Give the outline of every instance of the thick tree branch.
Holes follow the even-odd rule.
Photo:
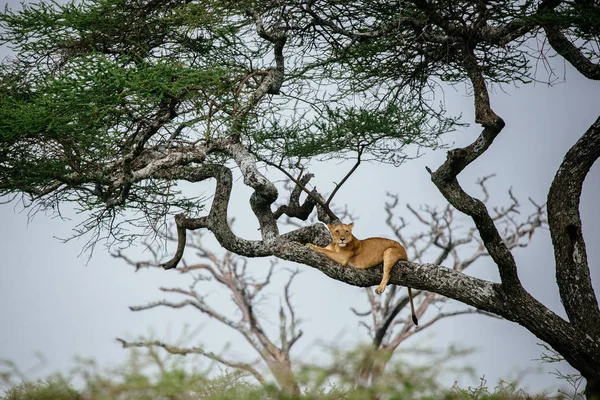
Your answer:
[[[256,165],[257,161],[255,157],[240,143],[235,143],[229,146],[229,150],[233,158],[240,169],[246,185],[254,189],[254,193],[250,196],[250,204],[253,211],[258,220],[260,227],[263,240],[267,242],[277,237],[279,233],[276,219],[271,209],[271,204],[278,198],[278,191],[274,184],[267,179],[258,169]]]
[[[420,264],[401,262],[392,270],[393,284],[436,292],[491,312],[502,312],[504,307],[503,303],[501,285],[472,277],[451,269],[431,264]],[[382,271],[380,267],[361,270],[354,268],[343,267],[325,256],[310,250],[300,245],[282,241],[274,245],[274,256],[287,260],[302,263],[316,268],[331,278],[344,282],[354,286],[365,287],[376,286],[381,278]]]
[[[561,30],[561,27],[555,21],[561,16],[555,15],[550,15],[547,22],[542,24],[545,33],[549,43],[555,51],[563,57],[584,76],[590,79],[596,80],[600,80],[600,65],[594,63],[585,56],[581,50],[581,48],[574,45]],[[542,0],[539,7],[541,13],[554,11],[563,2],[556,0]],[[598,10],[598,5],[593,2],[576,2],[572,5],[578,13],[586,13],[586,7],[595,8],[590,14],[597,14]]]
[[[302,174],[302,171],[300,175],[297,179],[298,184],[295,184],[290,194],[290,198],[288,204],[280,205],[274,213],[274,217],[277,219],[284,214],[291,218],[297,218],[303,221],[307,220],[314,209],[316,202],[312,196],[307,196],[302,204],[300,204],[300,195],[308,183],[314,176],[314,175],[310,173]]]
[[[449,151],[446,162],[430,175],[432,180],[447,200],[457,209],[472,217],[489,254],[498,266],[503,286],[516,291],[523,290],[518,277],[516,264],[512,255],[499,234],[484,204],[480,201],[468,195],[460,186],[457,180],[457,175],[465,168],[487,150],[504,126],[504,121],[494,113],[490,106],[489,95],[484,78],[472,48],[465,44],[464,53],[465,57],[463,64],[473,85],[475,104],[475,120],[484,127],[482,133],[470,146]]]
[[[585,242],[582,231],[582,224],[579,212],[579,204],[584,180],[592,166],[600,156],[600,118],[598,118],[575,144],[570,148],[556,174],[549,191],[547,204],[549,225],[553,244],[556,263],[556,275],[562,302],[570,321],[584,331],[600,338],[600,312],[597,299],[591,281]]]
[[[297,242],[302,244],[311,243],[321,246],[325,246],[331,242],[331,236],[327,227],[323,224],[318,223],[316,224],[302,227],[281,235],[278,240],[279,243],[293,242]]]
[[[182,214],[176,216],[175,220],[178,231],[178,237],[184,242],[178,242],[177,252],[172,259],[162,265],[166,269],[175,268],[181,260],[185,246],[185,235],[180,232],[184,230],[193,230],[201,228],[209,228],[223,247],[239,255],[253,257],[262,257],[271,255],[270,249],[261,241],[254,241],[242,239],[234,234],[229,226],[228,217],[228,208],[232,187],[232,174],[228,167],[217,164],[206,164],[195,168],[179,167],[164,171],[163,174],[171,178],[197,182],[212,178],[216,180],[215,192],[208,216],[197,218],[187,218]]]
[[[455,220],[454,213],[455,209],[449,204],[441,210],[436,207],[422,206],[419,211],[408,205],[406,206],[418,222],[424,226],[424,231],[405,236],[402,232],[407,225],[404,218],[400,217],[400,225],[395,224],[392,220],[394,216],[394,209],[399,203],[398,195],[387,194],[393,200],[386,203],[385,209],[388,215],[386,222],[406,249],[410,259],[420,263],[432,258],[433,249],[437,255],[434,264],[441,265],[451,256],[454,270],[461,271],[469,266],[480,257],[488,254],[480,238],[475,235],[476,227],[462,229],[460,221]],[[373,326],[367,328],[373,335],[373,349],[383,348],[392,351],[404,340],[417,331],[423,330],[421,325],[417,330],[411,322],[395,321],[396,316],[408,303],[407,296],[397,297],[394,289],[385,294],[383,300],[373,295],[371,289],[366,289],[373,319]],[[502,238],[508,247],[526,246],[535,230],[546,223],[544,208],[533,203],[536,208],[535,212],[522,221],[516,221],[514,214],[520,214],[520,204],[509,189],[510,203],[506,206],[494,207],[491,217],[495,224],[503,226]],[[443,303],[448,299],[433,293],[419,291],[414,294],[415,299],[421,298],[417,313],[421,315],[432,305]],[[487,204],[490,197],[485,182],[492,176],[486,176],[476,181],[483,193],[482,201]],[[374,366],[369,364],[362,369],[361,377],[365,380],[370,372],[376,378],[375,370],[368,371]],[[478,244],[469,256],[466,249],[461,251],[458,247],[470,243]],[[392,330],[397,325],[402,325],[401,330],[393,335]],[[386,366],[383,360],[378,364],[378,368]],[[437,313],[446,314],[439,309]]]
[[[331,209],[319,193],[314,188],[312,191],[308,189],[304,183],[302,182],[302,178],[296,178],[292,175],[284,168],[278,164],[265,159],[261,159],[261,161],[266,163],[266,164],[274,167],[280,171],[293,182],[296,186],[301,188],[318,206],[319,220],[324,220],[329,223],[333,223],[340,220]],[[328,218],[322,218],[321,215],[325,213]]]
[[[586,365],[587,371],[597,371],[595,366],[600,365],[600,344],[592,337],[578,330],[540,303],[528,293],[523,290],[515,292],[507,289],[503,285],[471,277],[455,270],[431,264],[417,264],[406,262],[399,262],[391,273],[390,284],[400,285],[437,293],[487,312],[495,314],[526,327],[535,335],[565,355],[566,361],[579,365]],[[343,267],[323,255],[311,251],[302,246],[291,243],[280,243],[274,246],[274,255],[280,258],[305,264],[316,268],[330,277],[348,284],[361,287],[375,286],[380,282],[382,271],[380,267],[363,270]]]
[[[600,80],[600,65],[594,63],[587,58],[578,47],[577,47],[562,33],[558,27],[551,25],[546,25],[544,28],[548,42],[556,52],[563,57],[584,76],[590,79],[596,80]]]

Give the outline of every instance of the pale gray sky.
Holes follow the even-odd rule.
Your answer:
[[[0,358],[11,359],[25,369],[35,364],[34,352],[39,351],[47,357],[48,371],[69,369],[74,355],[94,358],[102,365],[116,364],[126,356],[114,337],[132,337],[152,331],[160,339],[176,339],[184,324],[204,327],[196,340],[216,352],[229,341],[232,345],[227,354],[231,357],[254,358],[254,354],[238,335],[190,310],[157,309],[141,313],[130,312],[128,306],[165,298],[158,286],[187,286],[189,281],[173,272],[145,271],[135,273],[121,261],[111,258],[100,245],[87,265],[87,255],[78,256],[85,242],[62,243],[54,237],[68,237],[75,223],[38,215],[28,223],[27,213],[17,205],[0,205],[0,322]],[[552,179],[566,151],[599,115],[600,84],[583,78],[569,66],[558,63],[559,76],[566,67],[566,81],[551,88],[541,84],[496,90],[492,97],[492,107],[506,122],[506,127],[489,150],[460,176],[460,182],[471,192],[476,190],[474,183],[478,176],[496,173],[489,189],[497,202],[506,201],[508,187],[525,205],[527,197],[544,203]],[[525,329],[513,323],[477,316],[464,316],[443,320],[427,333],[416,335],[403,345],[409,347],[421,341],[440,348],[451,342],[476,347],[478,352],[464,361],[475,366],[478,376],[485,375],[492,386],[500,378],[515,378],[520,371],[538,368],[541,349],[536,338]],[[399,193],[402,204],[444,204],[444,200],[430,181],[424,166],[435,168],[445,159],[445,151],[436,151],[399,168],[365,163],[336,196],[358,217],[354,232],[360,237],[391,234],[385,226],[384,200],[386,191]],[[294,301],[305,335],[296,346],[294,355],[301,358],[317,344],[340,340],[349,344],[368,340],[349,307],[364,309],[367,304],[363,290],[332,280],[310,267],[300,266],[302,272],[293,285]],[[559,314],[564,316],[554,278],[554,263],[549,231],[538,231],[529,247],[514,251],[523,284],[534,296]],[[595,164],[584,183],[581,210],[591,272],[595,287],[600,287],[600,214],[598,210],[600,195],[600,165]],[[460,146],[470,143],[479,133],[479,127],[472,123],[472,100],[461,87],[446,90],[444,100],[450,112],[461,113],[472,126],[447,136],[446,140]],[[248,190],[237,180],[230,212],[236,219],[238,232],[248,238],[256,234],[256,223],[249,217]],[[314,167],[316,185],[323,191],[344,175],[349,166],[332,162]],[[547,373],[526,375],[522,382],[534,391],[560,384]],[[486,259],[469,270],[469,274],[492,280],[498,280],[497,268]],[[279,301],[274,295],[265,309],[267,317],[272,310],[274,330]],[[252,266],[262,273],[269,266],[266,261]],[[193,194],[210,190],[211,185],[200,185]],[[140,247],[130,254],[146,258]],[[206,288],[217,299],[218,293]],[[290,265],[280,263],[277,270]],[[282,280],[286,275],[281,271],[278,276]]]

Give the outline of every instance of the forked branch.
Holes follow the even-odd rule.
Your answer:
[[[291,369],[290,350],[302,335],[302,331],[297,328],[298,321],[291,301],[290,286],[298,271],[293,271],[283,290],[283,301],[286,305],[280,309],[280,345],[276,343],[263,328],[260,315],[256,310],[260,298],[259,294],[270,285],[275,261],[271,265],[269,271],[263,279],[257,279],[250,275],[246,266],[246,260],[240,259],[229,253],[219,257],[202,244],[201,236],[195,233],[186,245],[207,261],[189,265],[184,262],[185,267],[179,269],[180,272],[199,272],[188,289],[178,288],[159,288],[163,292],[186,297],[182,302],[173,302],[165,300],[153,302],[143,306],[129,307],[134,311],[141,311],[157,307],[183,308],[189,306],[193,307],[205,315],[239,332],[268,366],[281,388],[288,393],[299,394],[299,387]],[[239,312],[237,317],[232,318],[219,311],[219,307],[210,305],[208,297],[196,288],[202,281],[213,280],[228,291],[235,306]],[[200,354],[229,366],[250,372],[262,383],[252,366],[246,363],[234,363],[197,347],[184,349],[154,341],[126,345],[145,346],[159,346],[174,354],[184,354],[193,353]],[[157,261],[136,262],[120,256],[133,266],[160,267]],[[171,241],[178,240],[172,237],[167,237]],[[121,341],[125,346],[127,342]]]
[[[304,184],[302,177],[298,178],[295,177],[279,164],[273,162],[263,158],[259,159],[266,164],[271,166],[277,169],[285,175],[289,179],[298,187],[308,195],[326,214],[329,218],[330,222],[339,221],[339,218],[333,212],[329,207],[327,203],[323,200],[322,196],[315,190],[317,189],[309,190],[306,186],[310,177]],[[310,175],[312,174],[307,174],[303,177]]]
[[[171,345],[158,341],[145,341],[129,342],[120,338],[115,339],[120,342],[123,348],[129,348],[142,347],[146,348],[155,347],[159,347],[164,349],[171,354],[186,356],[186,355],[191,354],[201,355],[226,366],[235,369],[245,371],[252,375],[264,387],[268,386],[267,382],[261,374],[256,370],[252,364],[239,362],[230,361],[212,352],[205,351],[204,349],[197,347],[185,348]]]
[[[454,207],[449,204],[442,208],[423,206],[416,208],[406,204],[408,210],[419,229],[409,230],[410,226],[405,218],[396,216],[399,203],[399,195],[388,194],[390,201],[386,202],[385,208],[387,215],[386,223],[392,230],[397,238],[405,247],[410,260],[421,262],[433,260],[436,265],[449,264],[457,271],[462,271],[481,257],[488,256],[486,249],[478,235],[475,227],[464,227],[465,221],[460,220]],[[471,313],[491,314],[473,309],[457,311],[448,311],[443,309],[448,299],[431,292],[419,291],[413,292],[418,305],[417,314],[419,318],[428,310],[436,306],[435,314],[417,328],[407,320],[397,316],[408,306],[408,296],[394,286],[383,297],[375,296],[371,289],[365,289],[370,306],[369,311],[360,315],[372,318],[372,324],[362,323],[371,334],[373,351],[379,349],[392,353],[404,340],[434,324],[438,320],[450,316]],[[521,206],[510,189],[508,202],[505,206],[494,207],[491,217],[495,224],[503,227],[502,238],[509,248],[528,246],[533,234],[537,229],[546,225],[545,207],[532,203],[535,208],[532,214],[526,217],[521,216]],[[476,180],[483,194],[482,199],[487,203],[490,199],[486,184],[492,176],[487,176]],[[373,369],[375,364],[366,363],[361,370],[361,376],[363,380],[370,376],[375,380],[377,375]],[[385,368],[387,362],[383,359],[376,365],[379,370]]]

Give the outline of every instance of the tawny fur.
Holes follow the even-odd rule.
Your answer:
[[[360,240],[355,237],[352,233],[353,223],[348,224],[328,225],[333,240],[327,247],[321,247],[308,243],[306,246],[329,257],[343,266],[348,266],[361,269],[371,268],[383,263],[383,276],[380,284],[376,289],[376,293],[380,294],[384,291],[390,278],[390,272],[394,265],[399,261],[408,261],[406,250],[401,244],[393,240],[377,237]],[[411,289],[408,288],[411,310],[414,321],[417,325],[413,302]]]

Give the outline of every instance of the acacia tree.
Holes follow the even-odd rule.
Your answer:
[[[460,299],[482,310],[494,313],[521,324],[556,350],[587,379],[586,395],[591,398],[600,398],[600,312],[590,277],[579,213],[579,201],[583,182],[591,166],[600,155],[600,118],[596,120],[567,153],[548,192],[548,221],[555,252],[557,285],[569,320],[565,321],[538,302],[522,287],[510,248],[502,239],[492,217],[482,202],[464,191],[456,177],[474,161],[483,155],[506,124],[492,109],[488,91],[489,84],[530,80],[533,72],[528,63],[532,56],[526,41],[547,39],[549,45],[542,52],[556,52],[589,79],[598,79],[600,70],[596,49],[598,41],[597,23],[600,9],[595,2],[527,1],[516,4],[476,1],[453,2],[417,0],[392,5],[384,1],[368,5],[358,2],[330,7],[328,2],[307,1],[298,6],[314,23],[315,46],[319,44],[341,63],[357,85],[379,85],[390,88],[391,94],[408,90],[418,96],[429,90],[437,81],[468,82],[472,88],[476,122],[483,127],[481,134],[471,145],[449,151],[446,161],[435,171],[428,169],[433,182],[451,205],[472,218],[489,255],[498,266],[501,282],[487,286],[478,281],[455,279],[442,270],[432,271],[430,277],[451,285],[470,286],[470,299]],[[412,283],[415,271],[396,270],[406,285],[424,288]],[[484,306],[490,300],[502,309]],[[441,292],[439,283],[433,291]]]
[[[28,195],[32,205],[51,210],[66,202],[74,202],[91,217],[79,227],[79,233],[93,232],[92,242],[104,236],[118,240],[129,240],[124,222],[156,227],[165,215],[177,214],[178,246],[174,257],[164,267],[176,267],[184,253],[186,230],[209,229],[228,251],[247,257],[274,256],[315,267],[331,277],[359,287],[377,285],[382,271],[345,268],[295,243],[325,244],[329,239],[323,225],[312,225],[280,235],[278,220],[282,215],[303,220],[316,208],[324,222],[336,222],[328,206],[333,201],[314,190],[303,204],[295,194],[286,208],[271,209],[280,193],[261,167],[263,162],[290,170],[297,166],[304,173],[288,172],[304,192],[310,178],[301,161],[316,157],[357,157],[357,165],[366,158],[398,164],[411,156],[406,147],[435,147],[441,143],[439,136],[457,123],[428,101],[428,94],[440,81],[468,83],[472,90],[476,122],[482,126],[481,134],[471,145],[449,151],[446,161],[431,173],[431,179],[452,206],[471,217],[491,259],[498,265],[500,283],[473,278],[459,271],[433,264],[403,263],[393,271],[390,283],[434,292],[519,323],[558,352],[587,379],[587,397],[600,399],[600,312],[590,277],[578,208],[583,180],[600,153],[600,119],[596,120],[567,153],[548,192],[548,221],[555,251],[557,285],[569,320],[562,319],[530,295],[520,284],[516,262],[483,203],[463,190],[456,177],[487,151],[506,123],[491,107],[487,85],[496,83],[529,82],[532,73],[528,40],[548,40],[543,51],[557,53],[589,79],[600,79],[597,46],[600,9],[594,1],[527,0],[519,3],[474,0],[454,1],[438,0],[329,2],[324,0],[272,1],[187,1],[95,0],[80,3],[25,5],[22,11],[7,10],[0,15],[1,41],[14,48],[16,58],[3,62],[0,77],[0,193]],[[228,225],[228,208],[233,180],[232,168],[238,168],[245,184],[254,190],[249,201],[260,230],[260,238],[245,239],[235,234]],[[216,181],[213,198],[204,212],[204,202],[184,196],[179,181],[199,182],[211,179]]]

